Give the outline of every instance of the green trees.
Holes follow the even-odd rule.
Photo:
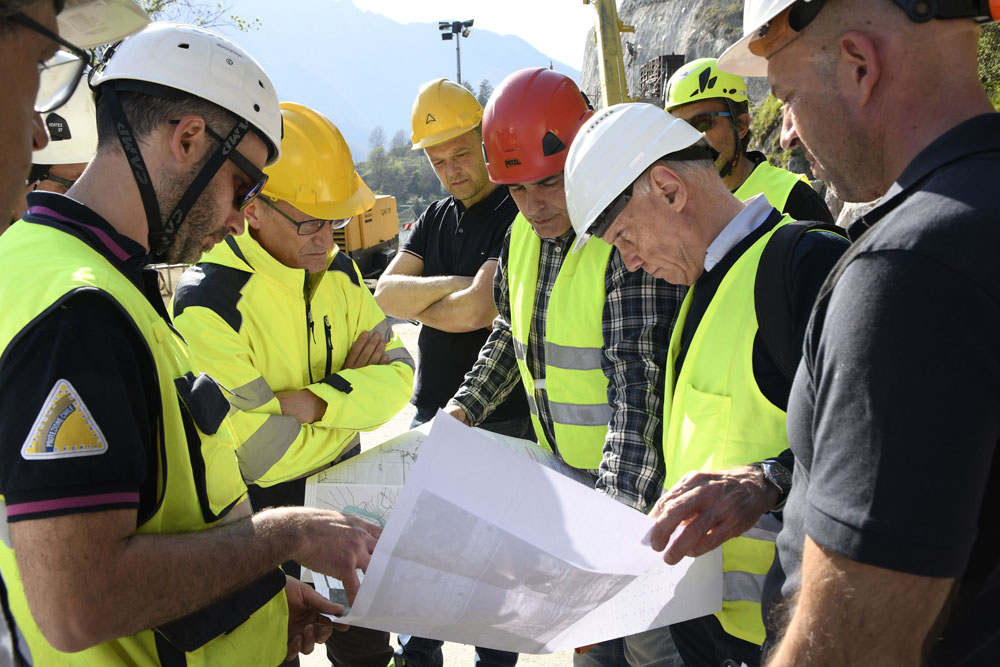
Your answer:
[[[423,152],[411,150],[408,136],[404,130],[399,130],[394,134],[387,151],[385,145],[385,134],[381,127],[377,127],[369,138],[370,149],[365,161],[356,163],[356,169],[370,188],[377,193],[396,196],[398,206],[411,205],[416,215],[420,214],[427,205],[446,194]]]
[[[995,108],[1000,111],[1000,23],[983,27],[979,44],[979,50],[978,54],[980,79]]]

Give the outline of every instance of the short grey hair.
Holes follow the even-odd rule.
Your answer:
[[[640,176],[635,185],[636,194],[645,195],[650,191],[651,187],[649,174],[655,166],[665,166],[676,172],[681,179],[689,188],[702,192],[712,193],[716,191],[720,194],[730,192],[719,175],[714,163],[709,159],[687,161],[660,159],[651,164]]]

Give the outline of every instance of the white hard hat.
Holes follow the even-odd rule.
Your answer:
[[[743,38],[728,48],[719,58],[717,66],[728,72],[745,76],[767,76],[767,58],[752,53],[749,47],[750,43],[761,36],[761,31],[771,20],[798,0],[745,0],[743,16]]]
[[[180,23],[156,22],[125,40],[99,65],[90,82],[94,90],[111,81],[146,82],[179,90],[214,103],[250,123],[268,144],[269,153],[267,164],[273,164],[279,157],[282,131],[282,123],[279,102],[271,81],[258,62],[240,46],[225,37],[205,29]],[[129,85],[115,87],[127,90]]]
[[[49,134],[49,142],[46,147],[33,153],[32,163],[46,165],[89,163],[93,158],[97,149],[96,111],[92,91],[86,83],[86,72],[81,82],[65,105],[42,115]]]
[[[150,22],[149,15],[133,0],[65,0],[64,7],[57,17],[59,35],[68,42],[83,49],[91,48],[99,45],[117,41],[137,31]]]
[[[688,123],[653,105],[644,103],[616,104],[597,112],[579,131],[570,148],[564,171],[564,182],[568,212],[577,237],[572,251],[579,250],[590,237],[589,229],[600,214],[648,167],[660,158],[692,146],[705,137]],[[704,159],[711,159],[706,151]]]

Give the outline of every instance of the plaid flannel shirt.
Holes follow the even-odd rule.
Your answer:
[[[606,300],[602,320],[602,367],[609,381],[608,398],[612,413],[600,468],[594,471],[596,489],[640,511],[647,511],[661,494],[664,477],[662,450],[662,420],[665,365],[670,338],[686,289],[653,277],[641,270],[629,273],[616,249],[611,255],[605,275]],[[499,314],[493,324],[493,329],[479,356],[451,403],[461,406],[470,422],[478,425],[513,390],[522,390],[513,344],[507,270],[511,234],[507,233],[494,281],[494,298]],[[549,297],[565,255],[570,251],[575,235],[572,231],[557,239],[541,239],[537,285],[528,342],[526,361],[534,379],[544,378],[545,318]],[[553,436],[553,421],[543,389],[538,390],[539,421],[558,454],[558,445]]]

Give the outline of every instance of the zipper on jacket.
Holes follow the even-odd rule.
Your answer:
[[[307,339],[306,338],[307,356],[307,367],[309,370],[310,383],[314,382],[311,366],[311,343],[315,343],[314,324],[311,309],[311,305],[307,300],[306,307]]]
[[[311,344],[315,344],[316,340],[315,337],[313,316],[311,310],[311,303],[309,289],[309,272],[304,270],[304,276],[303,293],[306,312],[307,334],[306,346],[307,350],[307,367],[309,371],[310,384],[315,381],[313,376],[311,364]]]
[[[332,353],[333,349],[332,338],[332,327],[330,323],[328,315],[324,315],[325,340],[326,344],[326,358],[325,373],[324,377],[328,377],[332,371]]]

